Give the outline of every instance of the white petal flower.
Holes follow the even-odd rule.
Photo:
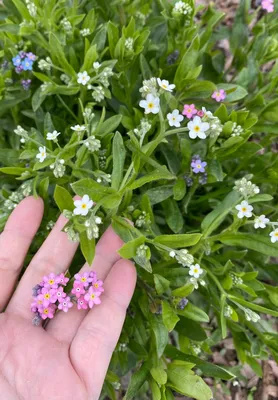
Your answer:
[[[242,204],[238,204],[235,208],[239,211],[237,215],[238,218],[241,219],[245,217],[249,218],[252,217],[252,213],[253,207],[245,200],[240,203]]]
[[[162,80],[159,78],[157,78],[157,82],[159,86],[163,89],[167,91],[172,92],[175,87],[175,85],[173,84],[169,84],[169,81],[167,80]]]
[[[180,114],[178,109],[174,109],[172,113],[168,113],[167,116],[168,122],[170,126],[180,127],[181,126],[180,122],[183,121],[184,117]]]
[[[93,204],[94,204],[92,200],[90,199],[88,195],[84,195],[81,200],[75,200],[74,203],[75,208],[73,212],[75,215],[79,215],[86,216],[88,213],[90,208],[92,208]]]
[[[90,76],[88,75],[87,71],[83,71],[85,72],[79,72],[77,75],[78,79],[77,80],[78,83],[83,85],[85,86],[88,82],[90,80]]]
[[[100,68],[101,64],[98,62],[94,62],[93,64],[93,68],[97,70],[98,69]]]
[[[40,159],[39,160],[39,162],[43,162],[45,159],[47,155],[46,151],[46,147],[45,146],[43,147],[39,147],[39,152],[36,156],[36,158]]]
[[[202,110],[204,114],[204,117],[213,117],[213,115],[211,111],[206,110],[206,108],[204,107],[202,107]]]
[[[255,218],[254,225],[255,229],[261,228],[265,228],[267,223],[270,221],[268,218],[266,218],[264,214],[263,215],[259,215],[261,216]]]
[[[206,135],[205,132],[210,129],[210,124],[206,122],[202,122],[201,118],[199,116],[195,116],[193,120],[188,123],[187,126],[189,130],[189,137],[192,139],[196,139],[197,137],[201,139],[206,139]]]
[[[276,228],[276,229],[272,231],[269,235],[271,238],[271,242],[274,243],[278,241],[278,228]]]
[[[172,258],[176,257],[175,256],[175,250],[174,252],[173,250],[169,252],[169,256]]]
[[[190,268],[189,275],[193,276],[195,278],[199,278],[203,272],[203,271],[200,266],[199,264],[195,264],[194,266],[194,264],[190,266]]]
[[[141,100],[139,104],[140,106],[141,107],[145,109],[145,114],[147,114],[151,113],[155,114],[159,113],[159,110],[160,100],[158,97],[154,97],[152,94],[148,94],[146,98],[146,100]]]
[[[72,126],[71,129],[74,131],[78,132],[82,132],[82,131],[86,130],[86,126],[84,125],[79,126],[81,125],[74,125],[76,126]]]
[[[47,133],[47,137],[46,135],[47,140],[56,140],[56,139],[60,134],[60,132],[58,132],[55,130],[51,133],[52,132]]]

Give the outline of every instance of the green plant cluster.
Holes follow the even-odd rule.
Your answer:
[[[102,394],[115,399],[121,377],[132,371],[132,375],[124,400],[150,393],[154,400],[173,400],[175,392],[200,400],[210,400],[214,394],[203,378],[211,377],[220,382],[241,378],[240,369],[245,362],[262,377],[261,360],[272,357],[278,362],[278,337],[270,317],[277,317],[278,295],[277,280],[278,243],[268,235],[277,227],[277,194],[278,172],[277,144],[278,126],[278,33],[277,12],[267,14],[251,7],[251,0],[241,0],[232,29],[223,24],[224,14],[213,7],[195,6],[192,0],[182,2],[163,0],[81,0],[4,0],[0,10],[1,73],[0,80],[0,225],[2,229],[10,213],[20,200],[29,195],[41,196],[46,204],[44,219],[26,261],[30,259],[47,235],[59,213],[63,213],[70,219],[65,229],[70,240],[80,240],[80,249],[70,269],[72,274],[79,270],[85,258],[90,265],[93,261],[96,241],[110,223],[125,243],[119,251],[121,257],[134,260],[138,275],[138,282],[119,343],[113,356]],[[167,114],[193,103],[211,127],[205,140],[190,138],[187,117],[176,127],[169,126]],[[223,368],[210,362],[214,347],[228,336],[232,337],[240,365],[233,368]],[[264,215],[270,222],[265,229],[254,229],[254,219],[238,217],[235,207],[245,200],[251,205],[256,216]],[[95,203],[88,217],[73,214],[73,195],[88,195]],[[21,52],[31,52],[36,56],[31,69],[17,73],[12,60]],[[139,103],[153,89],[160,98],[159,112],[146,114]],[[192,172],[191,162],[196,157],[207,162],[205,179]],[[167,80],[176,87],[171,91],[158,86],[156,77]],[[225,90],[226,98],[218,103],[210,96],[219,89]],[[189,273],[197,263],[203,271],[198,278]],[[57,138],[48,141],[47,134],[56,132]],[[246,182],[252,182],[254,188],[247,193]],[[222,48],[223,41],[229,44],[229,51]],[[23,87],[22,80],[29,80],[28,87]]]

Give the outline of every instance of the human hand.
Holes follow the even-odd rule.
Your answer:
[[[66,234],[61,231],[66,222],[65,216],[60,216],[56,224],[22,276],[14,293],[12,293],[29,247],[42,219],[43,211],[43,200],[29,197],[21,202],[12,213],[0,238],[0,312],[6,309],[0,316],[0,382],[1,400],[95,400],[99,397],[111,356],[119,338],[124,321],[126,310],[134,290],[136,279],[136,270],[130,261],[121,259],[117,252],[123,243],[110,226],[104,234],[96,247],[96,253],[92,268],[104,282],[105,292],[101,295],[102,303],[88,312],[84,310],[70,309],[68,313],[59,312],[47,325],[46,329],[31,324],[32,315],[30,308],[32,297],[32,289],[43,277],[51,272],[60,273],[67,270],[78,245],[69,241]],[[89,265],[84,265],[85,270],[89,270]]]

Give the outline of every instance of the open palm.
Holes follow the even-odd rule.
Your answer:
[[[89,311],[73,308],[67,313],[59,313],[48,324],[46,328],[31,326],[32,315],[30,309],[32,288],[49,272],[60,273],[67,270],[78,245],[69,241],[66,234],[61,231],[66,222],[65,218],[61,216],[46,240],[29,265],[12,295],[13,290],[29,247],[40,224],[43,213],[43,200],[30,197],[22,201],[12,213],[0,238],[0,311],[5,310],[0,316],[0,383],[1,399],[10,400],[45,400],[93,400],[98,399],[113,350],[118,340],[125,317],[126,309],[133,293],[136,279],[135,268],[131,262],[120,259],[117,251],[123,243],[110,226],[97,245],[95,258],[92,267],[100,279],[104,280],[105,291],[102,296],[102,304]],[[85,265],[83,269],[88,270],[92,268]]]

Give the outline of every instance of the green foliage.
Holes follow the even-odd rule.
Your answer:
[[[259,361],[271,355],[278,362],[277,335],[270,319],[264,320],[263,315],[278,317],[277,269],[278,245],[276,240],[278,163],[276,153],[278,110],[277,92],[278,74],[278,51],[277,12],[268,14],[253,8],[250,1],[241,0],[232,28],[228,28],[223,21],[224,14],[210,5],[195,8],[193,0],[184,0],[187,13],[179,12],[173,1],[133,1],[57,0],[34,1],[33,8],[23,0],[4,1],[0,19],[1,65],[0,88],[0,224],[2,229],[13,208],[27,195],[41,196],[45,203],[44,219],[32,252],[47,235],[52,223],[61,212],[69,219],[64,229],[71,240],[79,240],[80,248],[69,270],[72,275],[80,268],[82,257],[92,266],[98,239],[110,224],[123,241],[118,255],[135,262],[138,282],[120,340],[127,348],[126,352],[115,349],[101,397],[114,399],[119,378],[133,372],[124,399],[151,397],[156,400],[174,400],[174,391],[198,400],[210,400],[214,395],[202,376],[214,377],[215,383],[240,376],[239,369],[231,371],[208,362],[213,347],[227,337],[232,337],[240,364],[248,363],[259,377],[262,373]],[[166,115],[194,103],[203,122],[210,124],[205,139],[192,139],[186,115],[178,126],[171,126]],[[31,70],[16,72],[12,59],[22,51],[36,54]],[[74,195],[87,196],[95,202],[86,215],[75,215]],[[146,114],[140,104],[148,92],[160,98],[159,112]],[[251,216],[241,217],[237,208],[245,199],[252,208]],[[205,173],[194,173],[191,163],[199,159],[206,162]],[[156,78],[165,79],[176,86],[172,91],[160,87]],[[219,103],[212,97],[213,91],[224,89],[227,97]],[[268,219],[265,227],[254,227],[255,218],[262,215]],[[21,80],[32,79],[30,88],[23,88]],[[223,50],[220,42],[224,38],[229,45],[229,51]],[[49,133],[61,133],[51,141]]]

